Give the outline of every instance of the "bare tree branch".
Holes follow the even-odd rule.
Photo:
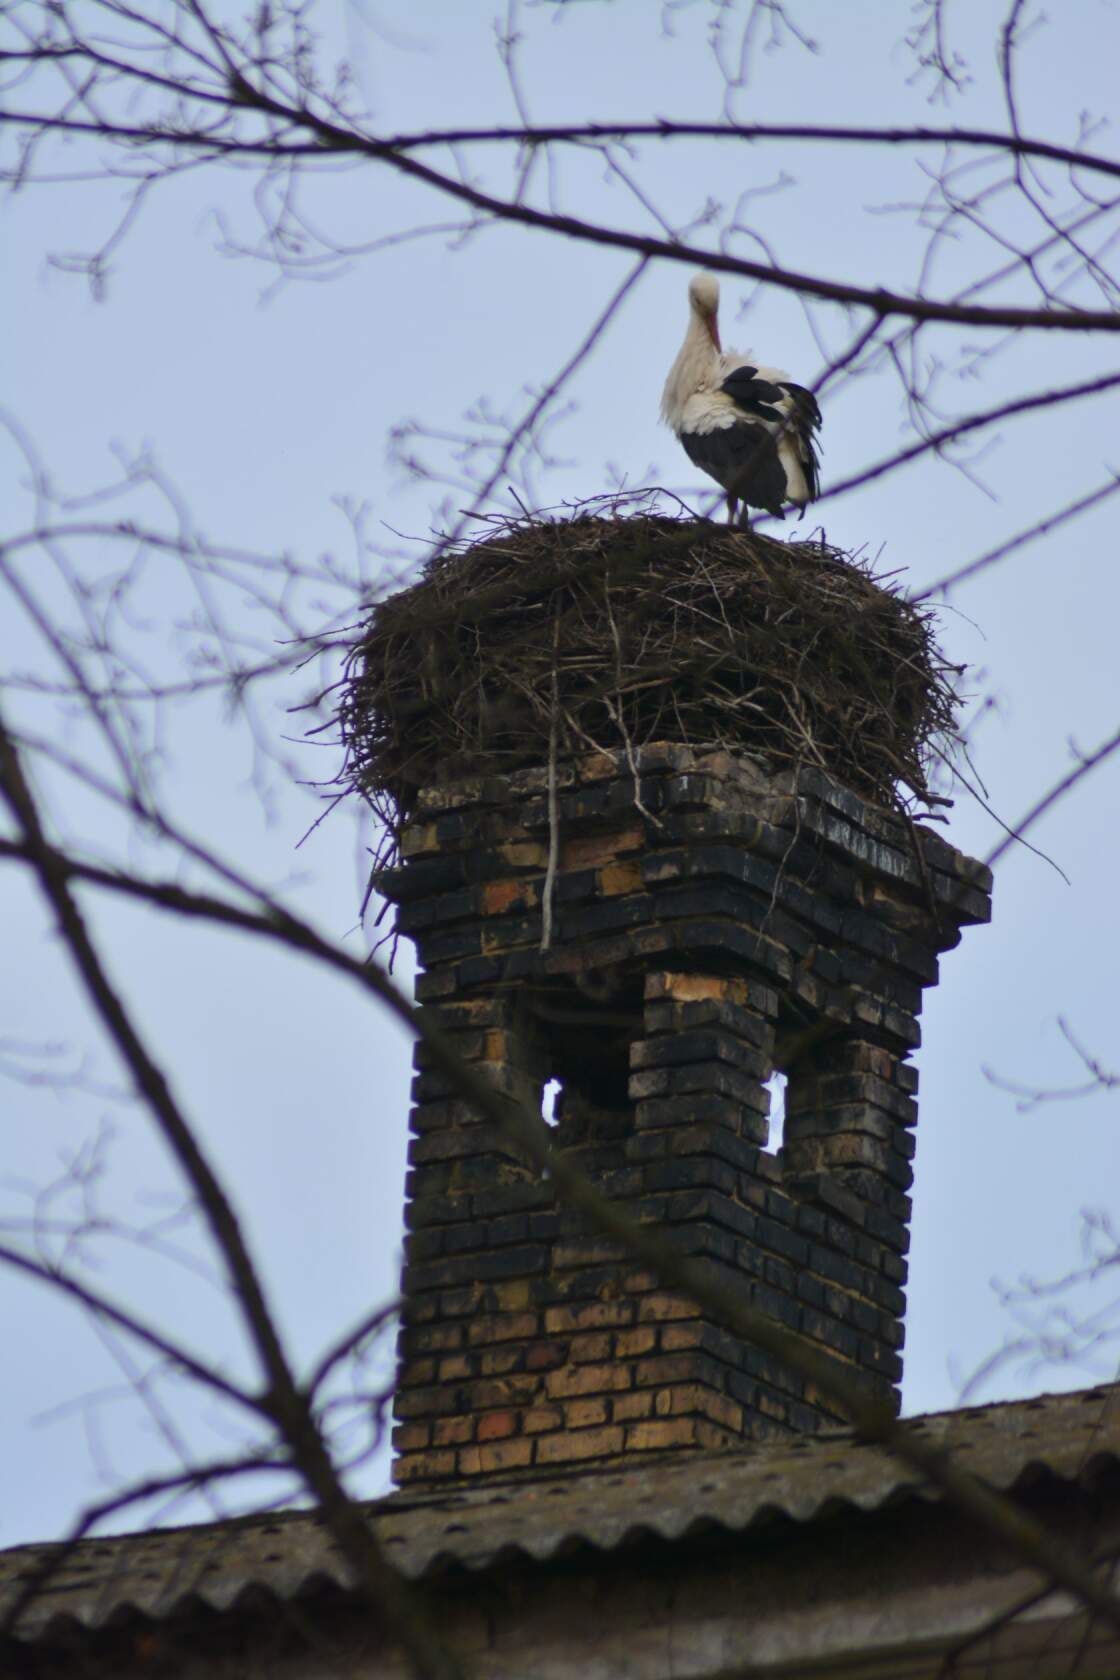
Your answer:
[[[0,1263],[33,1278],[82,1305],[96,1318],[103,1318],[151,1349],[172,1364],[180,1368],[202,1385],[210,1388],[240,1406],[256,1413],[260,1410],[259,1398],[241,1389],[216,1369],[191,1354],[179,1343],[111,1300],[101,1292],[92,1290],[75,1278],[35,1260],[3,1243],[0,1247]]]
[[[985,860],[988,867],[992,867],[1055,804],[1068,794],[1070,790],[1120,749],[1120,730],[1089,754],[1084,756],[1074,748],[1078,761],[1076,767],[1051,787],[1028,811],[997,846],[990,852]]]
[[[325,940],[304,922],[282,911],[267,917],[186,892],[175,886],[126,881],[72,862],[55,851],[52,867],[60,873],[147,900],[164,908],[250,931],[312,956],[358,982],[422,1040],[435,1064],[476,1112],[502,1127],[536,1166],[550,1178],[565,1201],[585,1215],[594,1227],[651,1268],[665,1286],[680,1289],[727,1329],[776,1358],[814,1384],[845,1412],[861,1435],[880,1444],[939,1488],[948,1498],[1011,1546],[1021,1558],[1062,1584],[1098,1614],[1120,1629],[1120,1605],[1038,1521],[964,1471],[951,1457],[912,1433],[887,1404],[871,1396],[840,1364],[746,1302],[705,1267],[680,1254],[647,1227],[638,1224],[591,1185],[582,1172],[553,1148],[541,1116],[497,1093],[432,1023],[375,964],[361,962]],[[33,849],[4,846],[0,850],[31,863]]]
[[[213,48],[200,83],[197,66],[185,67],[181,77],[158,75],[154,83],[175,100],[168,114],[149,123],[114,121],[100,111],[76,117],[70,109],[7,111],[0,121],[39,136],[55,133],[87,135],[134,147],[153,147],[173,160],[192,151],[207,159],[257,159],[281,170],[314,160],[368,159],[469,207],[478,214],[576,241],[708,268],[809,297],[869,309],[877,317],[993,328],[1077,332],[1120,330],[1120,317],[1112,310],[985,306],[875,289],[762,263],[676,238],[656,237],[532,206],[518,188],[507,198],[486,191],[462,175],[438,168],[414,156],[416,150],[441,143],[440,131],[397,137],[368,134],[356,117],[292,63],[286,82],[255,58],[251,40],[238,45],[215,28],[195,0],[188,6]],[[459,140],[482,139],[532,146],[642,137],[736,138],[897,143],[951,143],[995,147],[1016,159],[1027,154],[1111,177],[1120,173],[1120,163],[1021,136],[965,130],[899,130],[897,142],[872,129],[813,130],[802,125],[745,131],[729,125],[653,123],[595,134],[593,124],[575,128],[472,131]],[[76,33],[61,56],[57,42],[33,40],[19,51],[62,64],[70,58],[125,82],[150,83],[153,73],[134,59],[111,59]],[[215,107],[214,120],[190,119],[192,102]],[[256,115],[259,129],[246,133],[243,120]],[[125,9],[103,0],[110,13]]]
[[[417,1674],[425,1680],[458,1680],[461,1668],[439,1638],[417,1594],[387,1562],[373,1534],[340,1483],[306,1395],[296,1386],[259,1278],[243,1240],[234,1211],[170,1091],[167,1080],[148,1053],[100,961],[69,888],[66,863],[45,837],[35,802],[8,732],[0,719],[0,791],[24,837],[28,859],[59,921],[61,932],[94,1007],[130,1071],[203,1208],[230,1274],[268,1386],[258,1399],[259,1410],[276,1424],[288,1446],[294,1461],[353,1570],[403,1644]]]
[[[577,145],[648,138],[672,141],[683,139],[802,142],[830,145],[913,146],[959,146],[1009,152],[1016,156],[1044,159],[1120,179],[1120,160],[1008,132],[960,127],[892,127],[795,124],[771,124],[707,123],[665,119],[653,122],[597,122],[571,125],[446,129],[434,129],[386,136],[382,143],[393,150],[407,151],[445,145],[506,144],[537,146],[558,143]]]
[[[990,1083],[1020,1099],[1016,1106],[1019,1113],[1027,1113],[1046,1103],[1068,1101],[1095,1094],[1120,1090],[1120,1073],[1110,1071],[1080,1043],[1064,1017],[1058,1016],[1058,1026],[1063,1036],[1074,1051],[1089,1076],[1087,1080],[1075,1086],[1057,1087],[1033,1086],[1010,1080],[993,1072],[990,1068],[984,1067],[983,1072]]]
[[[916,603],[928,600],[938,595],[947,595],[952,588],[978,575],[1035,540],[1061,527],[1081,513],[1100,504],[1120,490],[1120,473],[1112,473],[1108,481],[1097,489],[1049,515],[970,562],[942,576],[912,597]]]

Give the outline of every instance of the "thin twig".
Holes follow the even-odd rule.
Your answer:
[[[176,885],[152,885],[74,862],[55,851],[55,869],[181,913],[254,932],[290,950],[301,951],[357,982],[421,1039],[436,1066],[477,1113],[504,1129],[541,1172],[547,1174],[564,1200],[585,1215],[593,1227],[651,1268],[665,1287],[680,1289],[714,1320],[783,1363],[813,1384],[846,1414],[862,1437],[876,1442],[938,1487],[943,1495],[994,1534],[1027,1563],[1067,1589],[1112,1626],[1120,1630],[1120,1602],[1095,1581],[1079,1559],[1030,1514],[971,1475],[945,1451],[930,1444],[896,1417],[890,1405],[871,1396],[840,1362],[809,1344],[745,1300],[741,1288],[727,1284],[705,1265],[679,1253],[651,1227],[637,1224],[621,1207],[599,1192],[564,1154],[553,1151],[547,1125],[533,1109],[493,1090],[488,1080],[462,1057],[428,1012],[412,1004],[384,972],[353,957],[317,933],[308,923],[279,908],[268,916],[189,893]],[[0,850],[29,859],[26,849],[7,843]]]
[[[985,861],[988,867],[993,867],[1012,845],[1023,841],[1026,833],[1045,813],[1080,781],[1120,748],[1120,729],[1090,754],[1082,757],[1076,767],[1057,783],[1033,805],[1007,835],[989,854]]]
[[[547,791],[549,834],[547,865],[542,890],[542,929],[540,947],[541,952],[551,949],[554,895],[559,853],[559,831],[560,827],[557,766],[560,711],[558,673],[560,612],[557,606],[553,626],[553,650]]]

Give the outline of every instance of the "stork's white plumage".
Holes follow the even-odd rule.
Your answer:
[[[742,524],[748,524],[747,507],[759,507],[784,519],[783,503],[795,503],[802,514],[807,503],[818,495],[818,460],[814,439],[822,419],[815,397],[781,370],[759,364],[752,356],[722,350],[718,327],[719,285],[714,276],[701,272],[689,284],[690,319],[685,339],[668,375],[662,396],[661,417],[675,432],[691,461],[715,479],[726,492],[730,522],[735,523],[739,503],[743,503]]]

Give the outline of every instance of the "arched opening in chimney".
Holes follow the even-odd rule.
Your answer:
[[[789,1076],[785,1071],[774,1069],[764,1086],[769,1098],[769,1131],[767,1149],[769,1153],[778,1154],[783,1147],[787,1095]]]
[[[554,1076],[546,1081],[542,1089],[541,1115],[547,1125],[552,1128],[558,1124],[560,1103],[562,1088],[560,1080]]]
[[[597,976],[555,980],[526,994],[526,1003],[533,1039],[540,1047],[542,1067],[548,1070],[542,1093],[542,1116],[555,1132],[555,1140],[562,1148],[588,1140],[619,1135],[629,1124],[632,1105],[629,1098],[630,1046],[642,1033],[641,975],[611,974],[608,985]]]

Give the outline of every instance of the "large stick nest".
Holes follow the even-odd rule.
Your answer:
[[[720,746],[754,755],[772,768],[816,764],[871,801],[908,809],[931,802],[927,777],[938,742],[953,736],[957,668],[948,665],[936,647],[930,615],[910,603],[891,582],[821,541],[786,543],[689,518],[597,516],[578,510],[571,519],[495,522],[484,539],[435,559],[419,582],[373,606],[349,658],[341,708],[347,783],[370,799],[394,830],[414,810],[418,789],[481,773],[505,772],[594,748],[632,749],[651,741]]]

